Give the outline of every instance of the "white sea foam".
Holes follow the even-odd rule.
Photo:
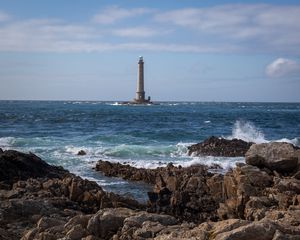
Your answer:
[[[257,128],[256,128],[254,124],[248,121],[241,121],[239,120],[235,122],[235,123],[232,130],[232,135],[226,138],[228,139],[232,139],[234,138],[243,140],[248,142],[263,143],[268,142],[265,138],[264,133]]]
[[[283,139],[275,140],[275,142],[285,142],[290,143],[297,146],[300,146],[300,138],[286,139],[288,138],[281,138]]]
[[[231,168],[235,167],[236,163],[239,162],[245,162],[244,158],[242,157],[230,157],[232,158],[226,157],[220,157],[206,156],[203,156],[199,157],[193,157],[191,160],[179,163],[176,165],[180,165],[184,167],[188,167],[194,165],[200,164],[210,166],[212,166],[216,164],[222,167],[222,169],[224,172]]]
[[[15,142],[16,139],[13,137],[4,137],[0,138],[0,147],[3,148],[11,147]]]
[[[211,121],[207,120],[208,121],[204,121],[204,123],[211,123]]]
[[[234,138],[243,140],[249,142],[259,143],[280,142],[285,142],[293,144],[299,147],[300,143],[300,138],[298,137],[292,139],[284,138],[276,140],[267,140],[265,137],[264,133],[259,129],[251,122],[247,121],[241,121],[239,120],[235,122],[235,123],[232,130],[232,135],[225,138],[230,139],[234,139]]]

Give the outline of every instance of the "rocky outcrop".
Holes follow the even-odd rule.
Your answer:
[[[188,155],[203,156],[214,156],[235,157],[241,157],[245,155],[245,154],[253,143],[246,142],[242,140],[238,139],[235,139],[229,140],[222,138],[218,138],[213,136],[200,143],[195,144],[188,147]]]
[[[250,148],[245,157],[246,163],[254,166],[263,167],[283,173],[289,173],[297,171],[300,165],[300,149],[288,143],[274,142],[273,143],[253,144]]]
[[[0,188],[0,226],[9,235],[14,236],[9,239],[20,239],[20,235],[22,235],[23,231],[33,226],[42,217],[48,217],[38,224],[41,229],[47,221],[50,225],[51,230],[54,226],[48,218],[61,219],[65,221],[69,218],[79,214],[91,214],[96,212],[100,209],[110,207],[125,207],[129,209],[142,209],[146,207],[132,199],[126,198],[113,193],[107,193],[98,185],[94,182],[86,180],[72,174],[61,168],[49,165],[33,154],[25,154],[14,151],[5,151],[0,155],[1,162],[1,166],[6,166],[1,171],[6,171],[5,176],[1,175]],[[44,233],[51,239],[49,233]],[[42,172],[45,176],[40,176]]]
[[[124,198],[112,193],[107,193],[94,182],[88,181],[67,172],[55,177],[39,177],[22,180],[18,178],[4,182],[0,182],[0,239],[20,239],[24,240],[41,239],[91,239],[136,240],[151,239],[162,240],[173,239],[227,240],[244,239],[273,240],[288,239],[300,239],[300,185],[299,172],[282,173],[264,166],[256,166],[239,163],[235,168],[230,170],[224,175],[210,173],[205,166],[194,166],[186,168],[176,167],[169,163],[167,167],[149,171],[149,177],[133,177],[139,180],[148,179],[149,184],[155,182],[152,192],[149,192],[149,204],[147,213],[136,201]],[[117,174],[114,170],[114,164],[103,163],[112,174]],[[140,170],[131,167],[127,174],[123,172],[121,176],[129,176],[129,172],[133,173]],[[148,174],[144,168],[139,174]],[[126,171],[119,165],[118,170]],[[31,161],[29,156],[26,161]],[[26,172],[29,177],[31,172]]]
[[[33,178],[44,177],[54,178],[61,177],[68,173],[67,171],[60,167],[52,166],[48,164],[32,153],[27,154],[12,150],[8,150],[3,152],[0,151],[0,181],[4,183],[11,184],[19,180],[25,180],[29,178]]]
[[[166,167],[161,167],[154,169],[150,169],[136,168],[131,166],[118,163],[113,163],[99,160],[95,168],[108,176],[117,176],[128,180],[141,181],[152,184],[154,186],[153,191],[148,193],[149,200],[148,211],[158,213],[166,213],[177,217],[178,219],[199,222],[209,219],[217,219],[217,210],[219,201],[222,199],[222,186],[223,176],[210,173],[206,167],[202,165],[195,166],[184,168],[180,167],[176,167],[170,164]]]
[[[212,173],[208,172],[206,167],[201,165],[184,168],[169,165],[163,172],[161,169],[157,179],[153,191],[148,193],[149,197],[149,206],[148,210],[152,212],[163,212],[174,216],[181,220],[184,220],[196,222],[202,222],[208,220],[216,220],[217,216],[216,212],[219,205],[218,203],[222,198],[222,187],[223,175],[213,175]]]
[[[164,168],[150,169],[140,168],[136,168],[131,166],[127,164],[116,163],[112,163],[108,161],[99,160],[96,164],[95,170],[102,172],[105,176],[112,177],[120,177],[126,180],[137,181],[142,181],[146,183],[153,184],[157,183],[156,182],[156,178],[158,175],[160,170],[164,171]]]

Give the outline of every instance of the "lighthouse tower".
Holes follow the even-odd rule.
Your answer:
[[[144,63],[143,58],[141,55],[139,58],[138,64],[138,68],[137,85],[136,96],[133,102],[137,104],[150,103],[150,98],[149,96],[147,100],[145,99],[144,82]]]

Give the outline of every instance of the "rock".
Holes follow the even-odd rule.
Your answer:
[[[130,165],[126,164],[117,163],[113,163],[106,161],[99,160],[96,165],[96,169],[97,171],[101,171],[105,176],[114,177],[120,177],[126,180],[138,181],[142,181],[146,183],[153,184],[155,184],[158,171],[150,169],[140,168],[131,167]]]
[[[222,138],[218,138],[213,136],[200,143],[195,144],[188,147],[188,155],[192,155],[199,156],[203,155],[206,156],[214,156],[235,157],[244,156],[245,154],[253,143],[249,143],[239,139],[235,139],[229,140]]]
[[[76,216],[70,219],[64,226],[65,231],[68,232],[73,226],[77,225],[81,225],[83,227],[81,228],[86,228],[89,220],[90,219],[92,215],[76,215]]]
[[[77,155],[82,156],[88,154],[83,150],[79,150],[81,151],[78,151]]]
[[[293,178],[287,178],[283,179],[276,179],[274,188],[275,187],[281,192],[291,191],[297,194],[300,194],[300,180]]]
[[[245,226],[242,226],[234,229],[230,231],[221,233],[216,235],[214,239],[223,240],[238,240],[245,239],[266,240],[272,240],[274,234],[276,230],[275,224],[270,221],[264,221],[260,222],[254,222]]]
[[[275,234],[274,235],[272,240],[298,240],[300,239],[300,235],[295,235],[285,234],[281,232],[279,231],[281,230],[276,230]]]
[[[3,151],[0,147],[0,155],[1,153],[2,155]]]
[[[42,230],[48,229],[52,227],[60,225],[64,225],[65,223],[65,221],[57,219],[58,218],[42,217],[37,223],[37,228],[39,228],[39,230],[44,231]]]
[[[30,178],[47,177],[53,178],[56,177],[62,177],[68,172],[60,167],[52,166],[48,164],[35,155],[31,153],[27,154],[19,152],[12,150],[7,150],[0,154],[0,181],[11,184],[19,180],[25,180]]]
[[[124,208],[118,208],[116,209],[105,209],[101,210],[91,217],[88,223],[87,228],[88,231],[97,237],[101,238],[108,239],[114,235],[123,225],[124,219],[134,214],[134,211]]]
[[[136,226],[142,226],[143,223],[148,221],[153,222],[157,222],[164,226],[174,225],[178,223],[178,220],[172,216],[160,214],[156,214],[144,212],[141,212],[131,217],[127,217],[125,220],[125,224],[128,224]]]
[[[82,227],[83,226],[79,224],[74,226],[66,233],[66,235],[67,239],[74,240],[79,240],[83,238],[87,234],[86,230]]]
[[[245,211],[246,203],[250,200],[251,196],[262,196],[264,191],[267,187],[271,187],[273,183],[272,177],[266,172],[261,170],[257,167],[249,165],[241,165],[230,171],[225,174],[224,179],[223,189],[224,197],[224,203],[221,202],[218,211],[218,215],[220,219],[236,218],[240,218],[245,219]]]
[[[278,142],[269,143],[257,144],[252,145],[245,155],[246,163],[254,166],[263,167],[283,173],[287,173],[294,172],[298,167],[298,148],[297,148],[291,144],[287,143]]]

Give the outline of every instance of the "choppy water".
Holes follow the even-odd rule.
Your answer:
[[[196,163],[210,164],[217,163],[227,169],[232,166],[238,161],[244,161],[243,158],[197,157],[190,157],[186,155],[188,145],[201,141],[212,135],[229,138],[238,138],[259,143],[271,141],[285,141],[300,146],[300,103],[248,103],[166,102],[150,106],[125,106],[110,102],[76,102],[60,101],[56,102],[40,101],[0,101],[0,147],[4,149],[14,149],[22,151],[32,151],[51,164],[60,165],[81,176],[98,182],[104,189],[122,193],[128,193],[139,199],[144,198],[144,193],[147,189],[144,184],[131,183],[115,178],[107,178],[91,169],[98,159],[125,162],[134,166],[152,168],[165,165],[169,162],[186,166]],[[77,152],[82,149],[87,152],[87,156],[76,156]]]

